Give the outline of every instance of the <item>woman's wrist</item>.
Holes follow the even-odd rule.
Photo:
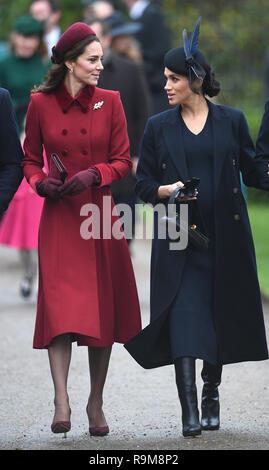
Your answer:
[[[164,199],[170,197],[171,191],[170,189],[171,185],[162,185],[164,186],[159,186],[158,191],[158,198],[160,199]]]
[[[175,189],[183,186],[183,183],[179,182],[176,183],[167,185],[159,186],[158,191],[158,198],[160,199],[164,199],[169,198]]]

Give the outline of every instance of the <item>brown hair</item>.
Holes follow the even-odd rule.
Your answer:
[[[40,92],[47,93],[51,93],[57,89],[64,79],[67,72],[67,68],[65,64],[66,61],[75,61],[78,57],[84,53],[86,46],[94,42],[100,42],[96,36],[91,35],[78,43],[69,50],[63,55],[60,55],[54,47],[52,50],[53,54],[51,59],[54,64],[49,70],[46,75],[43,82],[40,86],[34,88],[31,92],[34,93]]]
[[[30,34],[26,36],[31,36],[35,37],[39,39],[39,44],[34,54],[35,54],[39,55],[44,62],[46,62],[48,57],[47,54],[48,54],[47,50],[47,46],[43,38],[41,37],[37,34]],[[9,51],[13,53],[13,54],[16,53],[15,42],[14,44],[14,39],[13,35],[16,34],[18,34],[14,31],[15,32],[12,32],[10,36],[9,47]],[[21,34],[21,33],[17,33],[19,34]]]

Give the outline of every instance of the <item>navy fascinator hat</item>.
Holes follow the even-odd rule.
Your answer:
[[[181,75],[188,76],[190,85],[198,78],[204,79],[206,75],[206,70],[205,72],[204,66],[206,66],[206,61],[204,56],[202,52],[198,49],[199,37],[200,29],[201,17],[197,20],[194,30],[189,36],[185,28],[183,31],[183,47],[179,47],[172,49],[166,53],[164,60],[164,65],[169,69],[175,73]]]

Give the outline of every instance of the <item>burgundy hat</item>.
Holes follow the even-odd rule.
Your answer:
[[[62,55],[76,44],[86,38],[90,36],[96,36],[96,33],[86,24],[82,22],[77,22],[73,24],[62,34],[55,47],[58,53]]]

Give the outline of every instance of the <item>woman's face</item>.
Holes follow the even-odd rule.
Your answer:
[[[36,52],[40,44],[40,37],[37,35],[33,35],[25,36],[15,32],[12,35],[12,42],[14,47],[15,53],[18,57],[24,58],[26,59],[32,57]]]
[[[98,84],[100,73],[104,68],[102,64],[103,52],[100,42],[95,41],[86,46],[84,53],[77,58],[75,62],[67,62],[66,64],[70,70],[70,65],[73,69],[72,75],[75,80],[84,86],[88,85],[95,86]]]
[[[128,54],[128,52],[131,47],[132,42],[131,37],[132,36],[126,35],[120,35],[122,36],[115,37],[112,41],[112,46],[113,50],[114,50],[120,54]]]
[[[184,103],[192,96],[193,96],[193,92],[190,88],[188,78],[182,75],[176,74],[167,68],[165,68],[164,74],[167,80],[166,84],[165,89],[167,93],[170,106],[171,105],[176,105]]]

